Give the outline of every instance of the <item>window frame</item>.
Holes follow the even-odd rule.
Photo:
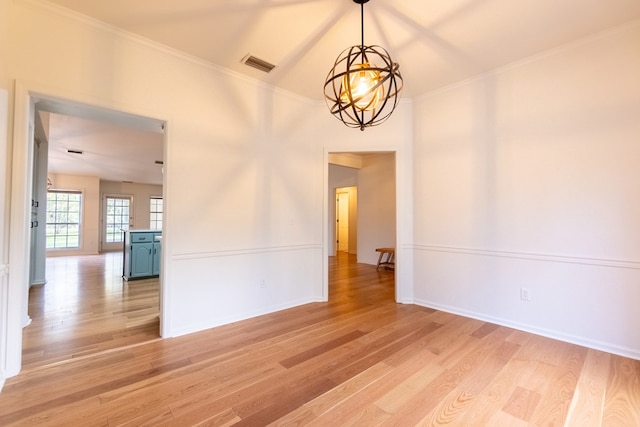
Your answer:
[[[46,213],[45,246],[46,250],[77,250],[82,249],[82,234],[83,212],[83,192],[79,190],[47,189]],[[78,205],[77,211],[62,210],[58,210],[59,202],[65,202],[56,197],[54,209],[52,213],[52,206],[50,198],[50,194],[61,194],[78,196],[77,206]],[[53,222],[49,221],[51,213],[57,218],[62,214],[66,215],[67,221],[65,222],[57,220]],[[57,246],[57,241],[60,235],[65,236],[66,246]],[[77,240],[77,246],[68,246],[69,236],[75,236]],[[68,230],[69,226],[77,226],[77,235],[70,234]],[[77,214],[77,222],[68,220],[70,213]],[[65,233],[57,233],[58,227],[64,227],[68,229]],[[56,231],[52,234],[49,233],[50,227],[55,227]],[[50,239],[53,239],[53,246],[50,246]],[[69,204],[69,200],[67,200],[67,207]]]
[[[154,230],[162,230],[163,222],[164,205],[164,201],[162,196],[149,196],[149,229]],[[154,206],[154,201],[158,200],[160,201],[160,210],[153,210]],[[156,218],[153,217],[155,213]],[[157,208],[157,202],[155,207]],[[159,227],[157,226],[159,222]]]
[[[104,220],[103,230],[104,236],[104,244],[119,244],[123,243],[123,234],[122,229],[129,230],[133,219],[134,200],[132,195],[118,194],[104,194],[104,207],[105,211],[103,216]],[[110,199],[119,200],[124,200],[128,201],[128,213],[126,221],[126,227],[123,227],[124,223],[122,221],[115,223],[114,227],[116,228],[113,232],[109,233],[109,214],[108,212]],[[114,236],[115,240],[109,240],[109,236]],[[121,219],[122,219],[122,215],[118,215]]]

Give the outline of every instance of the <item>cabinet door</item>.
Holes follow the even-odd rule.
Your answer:
[[[158,242],[154,242],[153,245],[153,272],[152,270],[153,275],[159,275],[160,273],[160,264],[161,244]]]
[[[150,243],[133,243],[131,246],[131,277],[135,277],[148,276],[152,275],[153,257],[153,243],[149,242]]]

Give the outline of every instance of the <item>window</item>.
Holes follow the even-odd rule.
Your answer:
[[[106,221],[106,229],[105,238],[107,243],[123,242],[123,230],[128,230],[130,222],[130,213],[131,197],[122,197],[106,196],[106,213],[105,217]]]
[[[150,229],[155,230],[162,230],[163,203],[163,199],[160,197],[150,197]]]
[[[46,249],[80,248],[81,192],[50,190],[47,194]]]

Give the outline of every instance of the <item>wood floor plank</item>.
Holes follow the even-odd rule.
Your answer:
[[[23,369],[29,369],[126,346],[159,338],[159,282],[157,278],[128,282],[121,280],[122,256],[119,252],[101,255],[47,258],[47,284],[29,288],[29,314],[33,322],[23,332]]]
[[[504,367],[512,358],[520,346],[512,343],[505,340],[492,351],[482,363],[481,369],[474,370],[462,380],[454,390],[441,400],[428,415],[420,421],[421,424],[446,425],[451,423],[463,417],[465,412],[469,410],[473,405],[478,397],[490,384]],[[485,328],[482,337],[486,337],[490,333],[497,330],[497,328]]]
[[[587,354],[583,371],[579,378],[566,421],[566,425],[587,426],[597,426],[602,424],[602,419],[604,411],[606,384],[609,377],[610,361],[610,354],[597,351],[592,351]]]
[[[154,410],[144,413],[139,416],[118,424],[121,426],[132,427],[156,427],[168,423],[175,426],[176,422],[170,409],[171,408],[159,408]],[[108,419],[110,425],[118,425],[114,420]]]
[[[383,361],[395,353],[404,349],[417,339],[429,333],[435,329],[431,323],[417,330],[412,325],[399,330],[395,333],[378,339],[365,346],[352,355],[351,360],[329,374],[329,378],[338,384],[347,380],[360,373],[379,362]]]
[[[508,402],[507,401],[501,410],[513,416],[526,422],[530,422],[535,411],[540,401],[542,396],[538,393],[521,387],[517,387],[512,394]]]
[[[341,425],[348,426],[374,426],[383,424],[390,419],[390,414],[383,411],[375,405],[371,405],[353,415],[349,420],[345,420]]]
[[[509,401],[518,387],[517,383],[514,379],[530,377],[537,366],[529,360],[521,357],[522,345],[526,343],[527,339],[519,339],[513,340],[513,333],[506,338],[505,343],[516,344],[519,348],[511,358],[476,398],[475,400],[468,405],[464,413],[456,419],[456,423],[460,425],[476,425],[483,426],[496,425],[491,421],[496,413],[503,411]]]
[[[309,425],[316,417],[309,409],[304,406],[301,406],[292,411],[276,420],[268,424],[268,426],[273,427],[285,427],[296,426]]]
[[[375,401],[375,405],[390,414],[398,413],[408,400],[423,392],[433,381],[440,377],[445,373],[444,369],[437,365],[429,362],[429,356],[425,357],[418,357],[411,361],[407,362],[404,366],[398,367],[397,372],[388,375],[387,380],[395,380],[395,384],[391,383],[386,384],[386,390],[381,391],[385,394]],[[436,359],[433,356],[432,361]]]
[[[358,329],[349,333],[336,338],[299,353],[297,353],[278,362],[286,368],[290,368],[329,351],[362,336],[366,334]]]
[[[436,356],[430,353],[418,354],[401,365],[392,369],[385,363],[379,363],[343,383],[330,392],[306,404],[319,417],[312,422],[313,425],[325,425],[330,424],[332,420],[338,419],[345,423],[370,406],[375,403],[391,390],[396,390],[397,386],[402,384],[408,378],[414,376],[422,381],[430,375],[435,375],[441,372],[438,367],[431,367],[425,368],[429,361],[429,357],[435,360]],[[375,371],[379,371],[377,380],[371,376]],[[354,388],[355,384],[360,385],[359,389]],[[397,395],[402,399],[402,393]]]
[[[304,408],[309,410],[315,417],[319,417],[327,413],[343,403],[344,401],[353,397],[363,390],[367,389],[371,386],[380,386],[384,389],[384,382],[387,374],[391,373],[395,369],[384,363],[378,363],[361,373],[338,385],[331,390],[305,403]],[[367,393],[370,398],[371,394]]]
[[[586,348],[575,345],[567,344],[566,349],[563,356],[555,370],[546,390],[541,399],[531,419],[532,423],[542,423],[556,425],[562,425],[566,419],[581,372],[583,367],[587,352]]]
[[[407,400],[393,415],[390,422],[400,425],[413,425],[421,421],[424,414],[432,411],[471,373],[478,369],[494,348],[494,343],[502,343],[511,332],[506,328],[498,328],[471,346],[472,350],[465,352],[465,356],[422,389],[415,397]]]
[[[604,404],[603,425],[619,426],[640,426],[640,362],[618,356],[612,355],[610,359],[610,365],[607,389]]]
[[[530,427],[531,425],[524,421],[505,412],[497,412],[492,414],[490,421],[485,425],[489,426],[512,427]],[[552,426],[551,424],[548,426]]]
[[[192,425],[200,422],[204,422],[212,416],[219,414],[223,414],[235,404],[241,400],[241,396],[235,395],[252,386],[266,378],[272,378],[282,373],[284,369],[281,365],[277,364],[272,365],[262,366],[257,369],[233,377],[216,386],[207,387],[191,395],[187,395],[169,405],[175,418],[186,425]]]
[[[342,254],[329,258],[330,276],[329,302],[308,304],[180,337],[164,340],[157,338],[158,285],[152,280],[123,284],[116,266],[118,260],[108,256],[73,257],[52,262],[51,281],[63,285],[33,288],[29,308],[35,322],[25,330],[24,371],[7,381],[0,397],[0,425],[117,426],[334,425],[407,425],[514,426],[535,425],[640,426],[640,362],[485,322],[414,305],[394,303],[394,271],[376,271],[374,266],[356,263],[354,256]],[[87,283],[77,282],[85,274]]]

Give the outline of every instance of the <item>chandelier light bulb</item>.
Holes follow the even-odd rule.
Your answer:
[[[380,72],[370,69],[372,66],[368,63],[359,64],[355,67],[356,72],[345,74],[343,77],[341,99],[343,103],[353,103],[356,109],[363,111],[371,111],[378,107],[380,100],[384,98],[384,88],[380,83]]]

